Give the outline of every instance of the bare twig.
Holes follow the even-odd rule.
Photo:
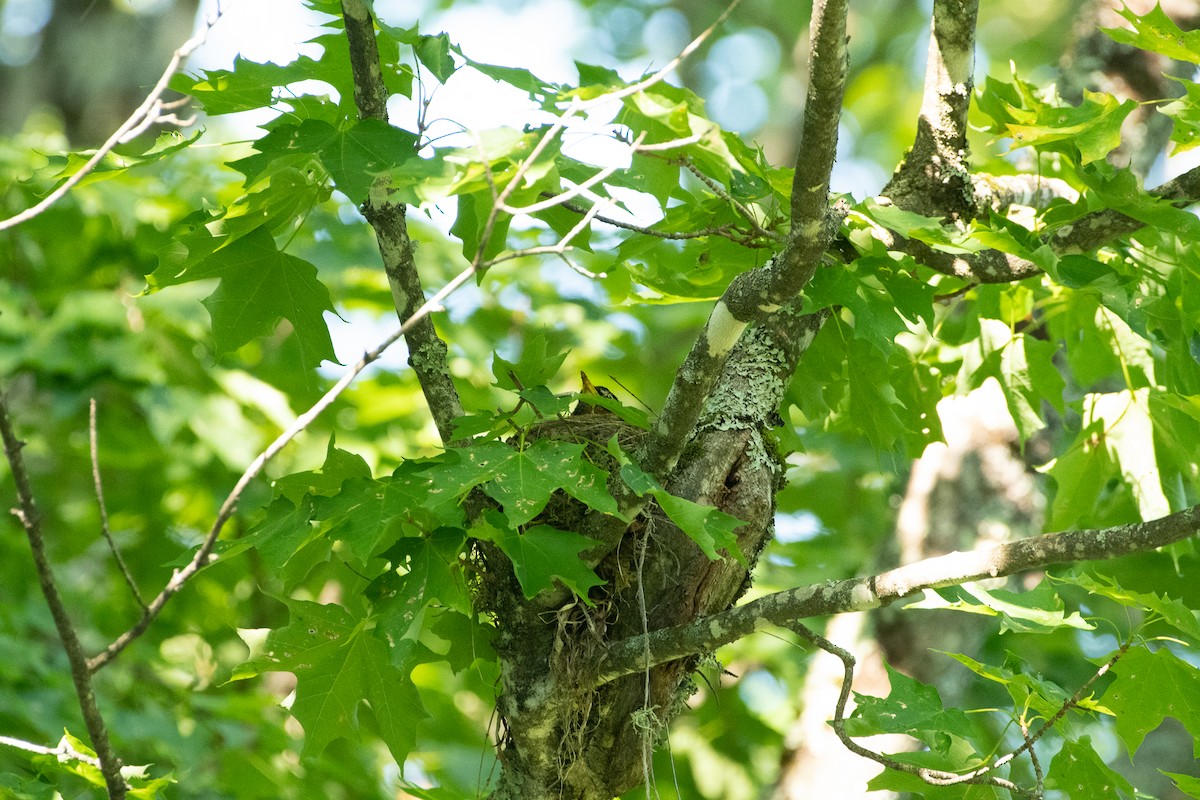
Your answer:
[[[99,769],[101,765],[99,759],[80,752],[70,745],[65,736],[57,747],[51,748],[11,737],[5,736],[0,736],[0,745],[11,747],[41,755],[48,755],[55,756],[62,760],[74,760],[88,764]]]
[[[11,469],[19,504],[12,512],[17,517],[26,533],[38,581],[67,656],[78,702],[93,748],[97,755],[110,800],[123,800],[126,795],[126,786],[120,772],[121,762],[113,748],[93,691],[87,658],[58,589],[45,549],[40,517],[21,451],[24,445],[16,436],[9,417],[6,401],[0,393],[0,433],[6,457]]]
[[[1038,756],[1036,750],[1031,747],[1028,751],[1035,774],[1035,796],[1040,797],[1044,795],[1044,773]],[[1027,722],[1023,718],[1021,721],[1021,730],[1024,741],[1031,744]]]
[[[440,309],[443,300],[463,285],[475,272],[474,267],[467,267],[415,311],[399,328],[374,348],[368,351],[315,403],[274,440],[245,470],[221,506],[211,528],[190,562],[183,568],[175,571],[165,587],[148,605],[141,619],[118,637],[107,648],[87,661],[87,668],[94,672],[106,666],[127,646],[144,632],[170,599],[192,576],[209,563],[212,550],[226,522],[232,517],[240,497],[252,480],[262,472],[266,464],[334,402],[337,398],[368,365],[379,359],[386,350],[432,312]]]
[[[596,214],[592,219],[612,226],[666,240],[683,240],[713,236],[720,236],[741,242],[741,238],[732,235],[734,229],[732,224],[728,224],[689,231],[674,232],[657,230],[653,228],[626,222],[602,215]],[[565,209],[578,214],[587,214],[590,209],[567,202],[560,204]]]
[[[679,157],[678,162],[709,188],[718,197],[733,206],[749,223],[757,235],[778,242],[784,241],[784,237],[778,233],[764,229],[746,206],[731,196],[720,184],[704,173],[687,156]]]
[[[486,268],[484,255],[501,212],[513,213],[517,210],[508,207],[508,200],[520,185],[525,175],[550,144],[566,127],[569,121],[585,110],[636,94],[660,82],[702,44],[729,16],[742,0],[733,0],[716,20],[662,68],[641,81],[584,101],[575,96],[522,162],[502,190],[498,192],[485,155],[483,159],[486,178],[493,194],[493,205],[481,230],[478,247],[472,262],[473,268],[480,271]],[[594,178],[563,194],[561,199],[566,200],[579,194],[587,194],[588,187],[603,178]],[[528,208],[548,208],[555,204],[546,201],[520,210],[528,214]],[[640,145],[644,137],[640,136],[634,144],[635,148]],[[481,142],[477,141],[480,152],[485,153]],[[563,252],[552,248],[543,252]]]
[[[599,183],[618,170],[619,166],[612,166],[601,170],[583,182],[547,199],[527,206],[519,207],[510,206],[505,202],[496,202],[496,208],[513,216],[520,214],[528,215],[560,205],[564,202],[586,192],[593,186]],[[631,146],[635,152],[639,145],[644,141],[646,133],[642,132]],[[508,185],[513,186],[518,182],[516,176]],[[530,163],[534,160],[532,154],[526,163]]]
[[[897,771],[918,776],[930,784],[942,785],[937,777],[947,775],[961,779],[953,782],[996,786],[1023,797],[1037,797],[1035,793],[1004,778],[983,774],[1001,765],[996,764],[968,776],[959,776],[914,766],[861,746],[845,732],[845,713],[854,675],[855,660],[852,654],[798,622],[792,621],[786,627],[842,661],[844,673],[841,689],[836,703],[832,726],[843,746],[858,755]],[[1016,755],[1011,754],[1001,761],[1006,762]]]
[[[93,481],[101,519],[101,532],[132,594],[142,609],[146,610],[146,604],[112,536],[104,494],[99,464],[97,426],[97,406],[95,398],[91,398],[89,405],[89,445],[91,456]]]
[[[166,123],[181,124],[180,120],[172,114],[166,116],[160,112],[178,107],[180,101],[163,102],[161,98],[170,80],[185,58],[204,42],[208,33],[220,18],[223,12],[218,4],[217,12],[203,23],[199,32],[175,51],[159,79],[142,103],[110,136],[79,170],[37,204],[11,217],[0,221],[0,231],[17,226],[39,215],[63,197],[99,165],[102,160],[118,145],[139,134],[153,124]]]
[[[1119,660],[1128,650],[1132,644],[1132,638],[1122,644],[1104,664],[1066,701],[1061,705],[1053,716],[1042,724],[1035,733],[1030,736],[1022,725],[1024,742],[1020,747],[997,760],[989,765],[967,773],[960,774],[931,770],[920,770],[917,774],[929,783],[937,785],[951,785],[974,782],[973,778],[980,777],[1005,765],[1025,752],[1033,753],[1032,746],[1073,708],[1077,707],[1085,692]]]

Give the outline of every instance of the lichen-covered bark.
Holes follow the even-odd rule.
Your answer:
[[[597,566],[610,583],[604,595],[594,592],[595,609],[568,600],[555,609],[501,599],[493,609],[502,629],[498,650],[504,663],[504,689],[498,706],[507,730],[501,755],[504,771],[494,798],[562,797],[571,800],[609,799],[643,781],[643,755],[682,707],[698,656],[708,651],[698,650],[597,686],[609,647],[648,632],[687,624],[729,608],[749,584],[749,569],[732,558],[713,561],[652,505],[626,532],[622,543]],[[773,531],[774,497],[780,481],[780,463],[763,433],[775,417],[788,377],[829,313],[802,315],[786,307],[745,336],[734,350],[668,485],[672,494],[717,507],[747,523],[738,530],[738,541],[751,569]]]
[[[970,173],[966,124],[973,86],[974,47],[978,0],[935,0],[931,21],[931,35],[922,103],[913,146],[882,193],[901,206],[928,216],[964,219],[972,217],[977,205]]]
[[[977,551],[952,553],[875,575],[806,586],[771,594],[689,625],[628,640],[611,649],[600,679],[610,681],[640,668],[647,648],[652,652],[651,663],[667,662],[693,652],[705,652],[760,630],[811,617],[877,608],[929,588],[937,588],[1010,575],[1066,562],[1106,560],[1171,544],[1200,534],[1200,505],[1158,519],[1100,529],[1088,529],[1051,533]]]
[[[830,210],[828,200],[830,175],[835,156],[840,115],[848,67],[847,26],[848,3],[844,0],[819,0],[814,4],[811,24],[810,83],[792,192],[791,229],[781,252],[761,268],[739,275],[722,294],[701,334],[678,371],[650,441],[640,455],[643,467],[660,478],[671,472],[722,371],[734,343],[749,325],[768,317],[796,297],[812,277],[848,209]]]
[[[392,293],[398,317],[403,324],[425,303],[425,295],[414,257],[414,248],[408,232],[404,204],[377,200],[374,194],[363,203],[362,212],[375,232],[380,253]],[[452,422],[464,413],[449,371],[447,346],[438,334],[430,317],[426,316],[415,323],[404,337],[409,347],[409,364],[414,370],[443,442],[448,444],[454,441]],[[383,79],[371,13],[364,0],[343,0],[342,7],[355,85],[355,100],[361,118],[387,121],[386,101],[388,95]]]

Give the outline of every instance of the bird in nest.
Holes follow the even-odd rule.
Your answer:
[[[617,400],[615,394],[606,387],[594,385],[586,374],[580,371],[581,384],[580,399],[572,412],[572,416],[578,416],[588,414],[612,414],[613,412],[603,406],[589,402],[589,397],[597,397]]]

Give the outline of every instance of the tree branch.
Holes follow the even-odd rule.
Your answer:
[[[414,249],[407,229],[405,205],[389,202],[377,202],[374,190],[360,208],[374,230],[399,319],[404,322],[412,318],[426,298],[415,262]],[[413,325],[405,337],[409,347],[409,364],[415,372],[442,440],[446,445],[453,441],[453,421],[464,414],[461,402],[449,370],[447,346],[438,334],[431,319],[425,316]],[[386,103],[388,93],[384,84],[371,12],[363,0],[343,0],[342,7],[355,88],[355,101],[362,119],[372,118],[388,122]]]
[[[963,775],[922,768],[908,764],[861,746],[845,732],[845,712],[853,680],[856,661],[852,654],[798,622],[793,620],[784,626],[840,660],[843,665],[843,678],[831,725],[842,744],[853,753],[897,771],[916,775],[932,785],[947,785],[960,783],[997,786],[1022,797],[1040,797],[1040,795],[1020,787],[1008,780],[987,774],[1033,745],[1033,739],[1026,739],[1026,745],[992,765]],[[1049,723],[1041,730],[1039,735],[1049,727]]]
[[[0,437],[11,469],[20,507],[12,510],[26,532],[39,584],[67,656],[79,706],[111,800],[124,800],[127,788],[121,774],[121,763],[111,743],[91,685],[91,672],[82,646],[58,589],[45,550],[41,527],[41,518],[37,510],[30,482],[21,451],[24,445],[16,436],[9,417],[6,401],[0,393]]]
[[[97,167],[104,158],[117,146],[140,134],[151,125],[159,123],[182,123],[172,114],[162,114],[178,106],[178,102],[165,103],[160,99],[168,87],[169,82],[185,58],[204,42],[208,33],[220,18],[222,12],[219,5],[216,13],[204,22],[199,32],[175,50],[167,66],[147,97],[137,108],[94,153],[82,167],[36,205],[0,222],[0,231],[17,226],[38,216],[63,197]]]
[[[647,635],[654,665],[709,651],[771,625],[785,626],[806,617],[865,610],[886,605],[924,589],[957,585],[974,580],[1000,577],[1067,562],[1105,560],[1167,545],[1200,533],[1200,505],[1151,521],[1104,528],[1051,533],[977,551],[953,553],[904,566],[871,577],[847,579],[778,592],[686,625],[655,631]],[[645,637],[636,636],[614,644],[608,652],[597,683],[601,684],[645,668]]]
[[[814,5],[811,26],[810,81],[792,195],[792,227],[783,250],[765,266],[737,276],[717,302],[703,330],[676,375],[658,421],[639,459],[643,468],[659,477],[667,475],[673,468],[733,348],[749,324],[770,315],[796,296],[814,273],[845,212],[841,208],[831,214],[828,203],[829,180],[836,149],[838,123],[848,67],[846,21],[848,8],[845,0],[819,0]]]
[[[891,250],[908,254],[920,263],[938,272],[973,283],[1006,283],[1022,280],[1042,273],[1041,267],[1026,259],[995,250],[988,250],[967,254],[956,254],[939,251],[920,241],[904,238],[892,231],[880,228],[880,240]],[[1146,227],[1145,223],[1127,216],[1116,209],[1105,209],[1088,214],[1074,222],[1057,229],[1043,240],[1058,256],[1091,251]],[[1200,202],[1200,167],[1196,167],[1148,192],[1150,196],[1167,200],[1180,208]],[[1018,201],[1023,198],[1033,200],[1067,196],[1061,186],[1028,187],[1029,194],[1022,194],[1018,184],[1002,186],[1001,193],[986,199]]]
[[[11,737],[5,736],[0,736],[0,745],[14,748],[41,755],[51,755],[63,759],[79,761],[100,769],[102,765],[98,759],[75,750],[65,736],[56,748],[51,748]]]

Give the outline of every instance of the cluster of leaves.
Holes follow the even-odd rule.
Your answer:
[[[362,725],[360,706],[364,701],[374,717],[372,727],[401,764],[415,746],[416,723],[426,717],[413,671],[423,664],[444,660],[456,674],[472,666],[493,677],[498,666],[488,644],[493,626],[472,604],[480,566],[472,557],[472,540],[494,543],[507,557],[527,599],[561,584],[591,605],[590,590],[604,583],[579,556],[596,542],[539,521],[551,498],[565,493],[591,510],[618,516],[618,506],[609,489],[609,474],[594,463],[585,443],[533,437],[531,425],[565,411],[576,397],[557,397],[544,386],[567,355],[549,353],[536,337],[516,364],[496,357],[494,368],[506,383],[523,385],[515,412],[469,416],[460,420],[459,430],[486,429],[487,433],[431,458],[406,460],[387,477],[375,478],[364,460],[330,444],[323,467],[276,480],[277,497],[247,534],[218,548],[222,561],[253,547],[266,567],[280,577],[291,622],[267,635],[257,654],[234,671],[235,680],[286,669],[299,678],[290,711],[305,728],[305,754],[318,755],[335,738],[355,735]],[[620,465],[620,478],[638,494],[651,494],[665,514],[715,560],[722,550],[744,561],[732,532],[739,522],[713,508],[670,495],[631,461],[614,438],[607,443],[608,455]],[[306,579],[316,564],[336,558],[365,579],[359,597],[326,604],[287,599],[287,593]],[[605,403],[610,413],[644,424],[644,414],[604,398],[588,397],[585,402]]]
[[[1141,619],[1125,636],[1140,641],[1092,660],[1100,680],[1073,693],[1041,674],[1011,649],[1000,667],[960,654],[946,654],[998,690],[997,706],[1010,705],[1008,711],[998,709],[969,715],[956,708],[945,708],[936,689],[889,669],[890,694],[885,698],[858,696],[856,709],[844,727],[853,738],[898,732],[918,739],[926,748],[920,752],[892,754],[893,759],[918,768],[956,772],[991,768],[1002,754],[1018,750],[1028,739],[1058,746],[1045,771],[1045,786],[1072,800],[1099,796],[1129,798],[1140,796],[1129,780],[1104,762],[1092,742],[1098,719],[1109,718],[1131,759],[1147,738],[1170,715],[1192,731],[1200,727],[1200,707],[1188,700],[1200,686],[1200,674],[1181,654],[1200,643],[1200,622],[1180,600],[1154,593],[1126,590],[1108,577],[1071,572],[1046,581],[1035,590],[1018,594],[971,585],[931,594],[910,608],[954,610],[998,618],[1001,632],[1048,638],[1064,632],[1092,630],[1095,626],[1075,612],[1065,612],[1061,596],[1088,596],[1093,604],[1112,604]],[[917,776],[889,769],[871,782],[871,789],[918,792],[927,798],[1008,797],[1007,791],[995,787],[966,785],[931,786]],[[991,774],[1030,786],[1035,767],[1027,757],[996,766]],[[1168,773],[1180,789],[1190,794],[1197,788],[1194,776]],[[1167,707],[1153,697],[1166,685],[1182,700]],[[1143,645],[1151,637],[1172,643],[1154,650]]]
[[[40,442],[72,441],[90,394],[101,397],[101,471],[120,471],[107,496],[139,581],[161,586],[180,543],[192,545],[225,488],[270,434],[312,397],[315,368],[335,359],[328,312],[389,309],[384,281],[358,268],[375,261],[365,228],[342,225],[338,214],[372,196],[433,211],[453,206],[453,233],[468,261],[558,240],[576,227],[582,212],[561,206],[531,212],[520,224],[504,213],[483,241],[496,194],[522,175],[508,205],[527,206],[593,179],[599,168],[566,155],[557,139],[528,161],[551,127],[544,116],[629,85],[614,71],[581,63],[575,86],[472,60],[446,37],[381,25],[378,40],[388,91],[410,99],[428,77],[446,84],[468,69],[515,88],[533,102],[535,125],[484,131],[443,146],[427,132],[358,119],[345,37],[335,20],[313,42],[324,52],[280,66],[238,59],[232,69],[175,78],[174,87],[195,97],[209,116],[270,108],[278,112],[248,152],[231,161],[241,186],[194,158],[189,139],[165,138],[148,151],[111,158],[76,197],[22,228],[5,256],[22,280],[0,284],[0,373],[38,375],[13,397],[41,415]],[[526,436],[534,416],[564,414],[573,398],[547,389],[565,359],[486,300],[456,338],[458,376],[481,377],[468,362],[506,337],[520,341],[520,359],[492,358],[496,386],[519,393],[522,413],[475,413],[459,422],[468,445],[404,462],[382,478],[371,468],[429,445],[405,429],[415,389],[386,374],[369,381],[335,410],[359,423],[337,440],[321,427],[284,471],[325,455],[323,466],[255,486],[243,502],[242,526],[172,608],[191,627],[146,637],[147,668],[169,679],[159,692],[119,676],[105,689],[122,709],[115,727],[155,760],[188,767],[192,796],[323,797],[332,784],[367,798],[384,791],[372,777],[387,759],[429,770],[456,797],[478,786],[482,713],[466,714],[458,690],[489,703],[497,677],[488,624],[472,607],[472,538],[503,550],[528,598],[561,584],[585,601],[601,581],[580,556],[591,542],[538,521],[549,500],[564,493],[602,514],[618,511],[587,445]],[[1192,442],[1200,441],[1200,276],[1195,217],[1154,199],[1103,161],[1130,106],[1093,94],[1077,109],[1015,75],[1009,83],[989,79],[978,101],[991,134],[1035,149],[1042,166],[1083,191],[1079,202],[1054,204],[1028,226],[997,214],[961,230],[866,200],[857,204],[844,232],[857,256],[818,273],[807,293],[808,309],[839,309],[806,356],[789,395],[793,418],[812,451],[833,442],[855,478],[878,470],[879,453],[915,452],[941,437],[936,404],[946,394],[998,380],[1022,438],[1058,437],[1063,455],[1043,467],[1056,486],[1050,526],[1058,528],[1149,518],[1197,501],[1200,485]],[[630,147],[628,163],[580,196],[615,216],[632,191],[653,198],[664,216],[640,231],[595,224],[568,241],[615,304],[678,302],[673,325],[691,323],[685,301],[715,297],[736,274],[763,263],[784,226],[792,173],[711,122],[694,92],[660,83],[581,117]],[[16,536],[3,536],[1,673],[15,700],[0,710],[0,728],[50,742],[63,734],[43,721],[73,718],[64,668],[47,641],[48,619],[15,588],[28,584]],[[1098,783],[1123,787],[1090,749],[1086,724],[1109,711],[1130,754],[1165,714],[1163,698],[1139,696],[1132,676],[1151,674],[1193,693],[1196,671],[1170,648],[1128,652],[1102,701],[1081,703],[1050,773],[1068,796],[1102,796]],[[995,743],[982,724],[941,707],[934,691],[894,676],[891,698],[860,701],[853,734],[902,730],[929,745],[923,765],[949,769],[985,761]],[[1046,274],[1014,285],[972,287],[949,305],[936,300],[963,287],[886,248],[870,233],[877,224],[951,254],[995,248],[1036,262]],[[782,510],[814,507],[829,530],[885,529],[888,486],[830,486],[831,473],[804,476],[809,497],[781,494]],[[611,441],[605,453],[628,488],[651,497],[711,557],[735,552],[732,518],[669,495]],[[56,544],[83,626],[111,637],[139,614],[132,601],[91,608],[87,596],[125,597],[116,577],[98,578],[89,565],[105,557],[92,540]],[[80,511],[89,492],[86,446],[60,451],[34,445],[51,529],[96,529],[95,510]],[[927,604],[1001,616],[1008,629],[1073,634],[1081,625],[1045,595],[1019,598],[977,590]],[[1127,245],[1094,255],[1054,256],[1038,237],[1108,207],[1151,224]],[[968,669],[1010,692],[1016,719],[1049,718],[1070,694],[1014,661],[998,668],[957,656]],[[43,757],[29,775],[0,768],[0,789],[39,799],[97,778],[89,769]],[[1194,644],[1194,616],[1170,601],[1080,577],[1073,585],[1157,619]],[[239,680],[283,670],[297,676],[291,712],[305,729],[302,761],[271,697],[241,682],[208,692],[217,674]],[[14,156],[6,204],[25,208],[36,192],[79,169],[78,155],[28,167]],[[1196,62],[1197,44],[1154,13],[1131,19],[1133,44]],[[1186,97],[1169,105],[1179,149],[1194,146],[1199,91],[1186,82]],[[838,573],[873,563],[874,542],[839,542]],[[559,292],[524,273],[501,275],[510,287],[547,298]],[[229,632],[245,623],[241,597],[251,600],[250,659]],[[503,395],[462,382],[465,398],[483,409]],[[314,79],[334,95],[293,94],[288,87]],[[878,785],[934,794],[891,772]],[[386,743],[387,755],[351,744],[365,733]],[[204,295],[211,328],[197,318],[196,300]],[[340,4],[316,0],[309,6],[336,15]],[[482,497],[483,511],[468,513],[467,497]],[[1194,726],[1192,707],[1170,713]],[[635,410],[610,408],[639,425]],[[728,753],[746,745],[731,733]]]

